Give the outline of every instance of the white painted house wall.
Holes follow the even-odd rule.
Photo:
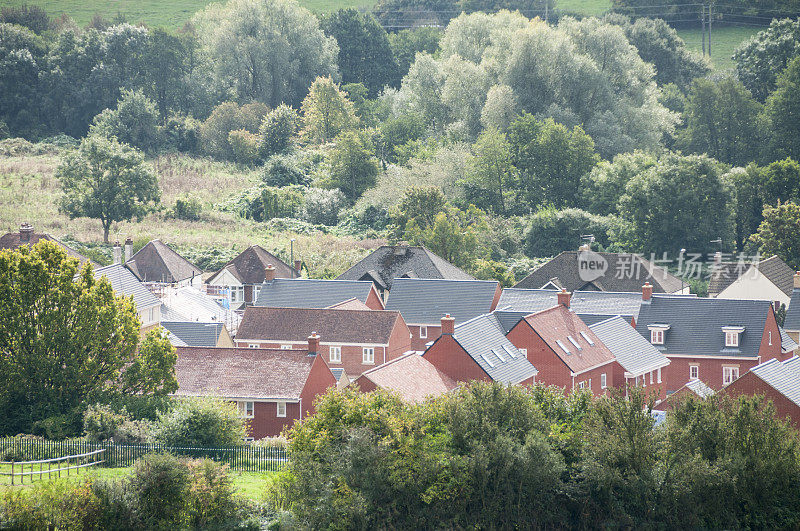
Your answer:
[[[728,287],[718,294],[717,298],[726,299],[755,300],[767,300],[772,302],[777,301],[785,305],[789,304],[790,298],[765,276],[752,266],[746,273],[742,275]]]

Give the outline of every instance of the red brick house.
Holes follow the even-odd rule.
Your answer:
[[[236,402],[243,417],[249,419],[249,438],[255,440],[278,435],[285,429],[314,412],[314,402],[317,397],[336,385],[336,380],[322,358],[317,353],[319,338],[307,338],[311,346],[306,350],[255,349],[196,347],[177,347],[176,377],[179,387],[174,396],[217,396]]]
[[[394,359],[410,350],[410,332],[399,312],[388,311],[317,308],[272,308],[253,306],[246,309],[235,339],[236,346],[244,348],[304,349],[308,347],[307,338],[315,331],[321,338],[319,353],[331,368],[343,368],[350,378],[357,378],[365,371]]]
[[[715,391],[700,380],[691,380],[682,387],[671,394],[665,399],[656,404],[654,411],[668,411],[673,409],[685,398],[690,397],[698,400],[702,400],[715,394]]]
[[[484,314],[455,327],[455,319],[446,314],[440,321],[441,334],[425,352],[423,357],[441,372],[456,382],[466,382],[474,380],[497,381],[502,383],[526,385],[534,383],[538,371],[528,360],[506,337],[500,323],[494,314]]]
[[[772,359],[753,368],[726,387],[724,391],[734,396],[743,395],[764,395],[767,399],[771,400],[776,408],[778,416],[791,421],[796,428],[800,428],[800,358],[795,356],[782,362],[776,359]]]
[[[576,388],[589,388],[595,396],[606,394],[608,389],[625,382],[616,380],[614,375],[619,375],[622,370],[614,355],[592,330],[569,308],[571,294],[563,290],[558,297],[559,304],[549,309],[529,315],[522,319],[507,334],[508,339],[527,356],[528,360],[539,369],[538,381],[545,384],[563,387],[567,393]]]
[[[457,387],[457,383],[416,352],[410,352],[382,365],[364,372],[355,382],[361,392],[370,392],[380,388],[396,393],[406,401],[412,403],[419,403],[430,397],[434,397],[448,392]]]
[[[401,312],[412,333],[412,349],[422,351],[441,335],[440,318],[447,313],[454,319],[456,325],[463,323],[481,315],[491,313],[497,306],[503,290],[497,281],[439,279],[395,278],[386,305],[386,309]]]
[[[98,266],[89,259],[63,243],[51,235],[44,233],[36,233],[33,226],[27,223],[22,223],[18,232],[10,232],[0,236],[0,250],[15,250],[23,246],[31,246],[40,241],[49,241],[54,243],[63,249],[69,257],[77,259],[80,263],[81,267],[87,263],[91,263],[96,267]]]

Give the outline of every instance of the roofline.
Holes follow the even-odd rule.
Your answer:
[[[492,284],[499,285],[499,281],[493,280],[464,279],[450,279],[442,278],[438,279],[424,278],[394,277],[393,282],[397,280],[406,281],[413,281],[436,282],[460,282],[479,283]]]
[[[364,371],[359,378],[369,374],[387,366],[388,366],[413,355],[423,357],[417,353],[417,351],[410,350],[391,360],[385,363]]]
[[[398,317],[400,316],[400,312],[396,310],[388,310],[384,309],[380,310],[374,310],[369,308],[365,309],[359,308],[337,308],[331,307],[319,308],[272,306],[250,306],[247,308],[256,308],[260,310],[281,310],[304,311],[324,311],[347,312],[351,312],[390,313],[394,314]],[[351,298],[340,302],[349,302],[355,299],[361,301],[356,297],[351,297]]]
[[[472,359],[474,364],[490,378],[494,381],[490,374],[482,367],[462,344],[455,338],[455,334],[442,334],[423,352],[422,357],[436,345],[445,335],[450,336],[467,355]],[[458,384],[458,380],[451,378],[453,380]]]
[[[235,400],[258,401],[268,402],[277,400],[291,402],[295,403],[301,400],[301,396],[293,397],[259,397],[239,396],[235,396],[215,394],[183,394],[176,392],[169,395],[178,398],[209,397],[220,398],[228,400]]]
[[[547,346],[572,374],[572,370],[566,362],[552,347],[532,325],[523,317],[509,332],[509,333],[523,322],[530,328],[532,332],[538,336],[541,341]]]
[[[614,362],[618,362],[615,356],[614,359],[610,360],[598,365],[595,365],[589,368],[576,372],[570,371],[571,376],[575,377],[585,373],[605,366],[609,364]]]
[[[662,352],[662,356],[663,355],[667,357],[684,358],[718,359],[745,360],[757,360],[762,357],[758,355],[754,356],[749,355],[739,356],[732,356],[709,354],[671,354]]]
[[[263,342],[292,344],[297,343],[307,342],[309,338],[303,339],[282,339],[260,338],[247,338],[241,339],[237,336],[234,340],[235,343],[244,342]],[[334,342],[320,341],[319,345],[342,346],[382,347],[388,348],[389,344],[387,343],[371,343],[341,342]],[[241,348],[247,350],[290,350],[305,351],[302,349],[283,349],[277,348],[251,349],[244,347],[233,347],[236,348]]]

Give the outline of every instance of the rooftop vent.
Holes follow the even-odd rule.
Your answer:
[[[488,364],[490,368],[494,368],[496,366],[485,356],[486,355],[482,353],[480,354],[484,361]]]
[[[582,348],[576,340],[571,336],[567,336],[568,340],[579,350],[582,350]]]

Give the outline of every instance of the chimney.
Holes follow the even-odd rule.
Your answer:
[[[454,334],[454,318],[451,317],[450,314],[446,314],[445,316],[441,318],[441,334],[443,335],[447,334],[452,335]]]
[[[653,293],[653,286],[648,282],[646,282],[642,287],[642,301],[650,301],[651,298]]]
[[[320,341],[320,336],[316,332],[312,332],[312,333],[308,338],[308,356],[315,356],[318,354]]]
[[[297,277],[301,276],[302,268],[302,261],[298,259],[299,260],[295,260],[294,265],[295,272]]]
[[[571,293],[566,290],[566,288],[562,288],[561,292],[559,292],[557,296],[558,304],[569,308],[570,306]]]
[[[127,237],[124,244],[124,250],[125,262],[128,262],[131,258],[133,254],[133,242],[131,238]]]
[[[120,245],[119,241],[115,241],[113,248],[113,263],[116,264],[121,264],[122,258],[122,248]]]
[[[30,242],[33,231],[33,226],[26,222],[21,224],[19,232],[19,239],[21,243]]]
[[[800,289],[800,271],[797,271],[794,275],[793,279],[794,281],[793,287],[796,289]]]
[[[272,282],[275,278],[275,268],[272,264],[268,264],[266,268],[265,269],[265,282]]]

